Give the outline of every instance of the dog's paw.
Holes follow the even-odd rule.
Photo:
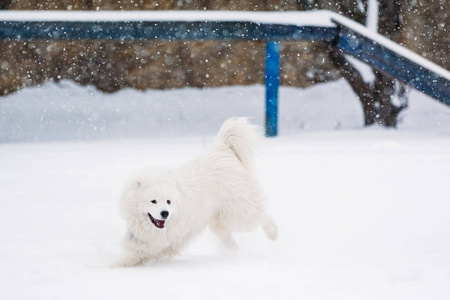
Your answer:
[[[236,242],[232,236],[231,236],[226,239],[222,239],[222,244],[228,249],[233,250],[237,250],[238,248],[238,246]]]
[[[128,262],[130,261],[125,261],[121,259],[120,259],[113,262],[108,266],[111,268],[127,268],[132,267],[137,265],[134,263]]]
[[[135,267],[141,265],[145,262],[142,258],[132,255],[126,256],[124,255],[116,260],[112,263],[110,264],[110,268],[126,268]]]

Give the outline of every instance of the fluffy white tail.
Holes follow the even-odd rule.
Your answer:
[[[254,151],[257,141],[263,137],[263,133],[262,128],[249,122],[247,118],[239,118],[233,118],[226,120],[223,124],[216,137],[216,144],[224,144],[230,147],[234,152],[237,157],[242,163],[247,170],[251,170],[253,167],[253,163]]]

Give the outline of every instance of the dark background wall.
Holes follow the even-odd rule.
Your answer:
[[[94,85],[103,91],[113,92],[125,87],[131,87],[143,90],[149,88],[208,87],[228,85],[241,85],[263,83],[264,65],[264,44],[260,42],[165,42],[158,41],[138,42],[89,42],[0,42],[0,94],[6,95],[24,86],[37,85],[49,80],[70,79],[84,85]],[[358,3],[367,5],[366,0],[357,1],[349,0],[332,1],[326,0],[186,0],[129,0],[125,1],[109,0],[8,0],[0,2],[0,9],[29,10],[166,10],[171,9],[194,10],[274,10],[278,11],[293,10],[329,9],[343,14],[363,23],[365,22],[365,12]],[[402,0],[397,2],[402,8],[402,30],[394,39],[410,49],[446,68],[450,69],[449,51],[450,39],[448,30],[450,9],[449,0]],[[326,45],[316,42],[284,42],[282,45],[281,84],[304,87],[318,83],[339,78],[339,73],[329,61],[326,52]],[[381,1],[381,6],[388,5],[394,1]],[[382,13],[379,22],[384,22]]]

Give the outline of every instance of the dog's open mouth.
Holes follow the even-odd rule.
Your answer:
[[[160,229],[164,228],[165,222],[165,220],[160,220],[153,218],[151,214],[149,212],[148,214],[151,221],[156,227]]]

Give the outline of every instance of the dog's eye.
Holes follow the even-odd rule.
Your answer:
[[[156,200],[152,200],[151,203],[156,204],[158,202]]]
[[[171,201],[169,200],[167,200],[167,204],[170,205],[171,203]]]

